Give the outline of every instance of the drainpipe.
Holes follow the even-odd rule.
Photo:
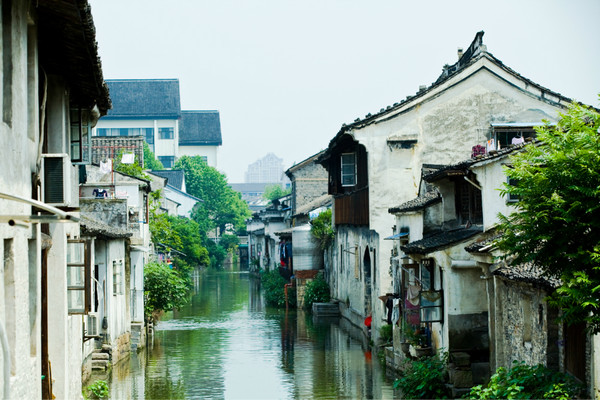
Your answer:
[[[3,325],[0,321],[0,341],[2,345],[3,367],[3,399],[9,399],[10,387],[10,375],[11,367],[9,346],[7,336]]]

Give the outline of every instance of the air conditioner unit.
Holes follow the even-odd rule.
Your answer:
[[[86,324],[86,336],[97,336],[99,335],[98,322],[98,318],[96,313],[90,313],[87,315]]]
[[[72,184],[72,179],[71,174],[72,166],[70,158],[68,154],[56,153],[58,154],[42,154],[42,194],[43,198],[42,201],[50,205],[67,207],[72,205],[73,201]]]

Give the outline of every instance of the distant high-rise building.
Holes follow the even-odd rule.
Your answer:
[[[245,183],[283,183],[285,176],[283,166],[283,160],[272,153],[268,153],[267,155],[260,159],[249,165],[246,173],[245,174]]]

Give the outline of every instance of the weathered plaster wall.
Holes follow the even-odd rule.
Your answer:
[[[529,365],[535,365],[540,364],[547,365],[548,329],[548,307],[545,299],[549,293],[543,290],[530,285],[513,281],[508,281],[498,277],[494,277],[496,300],[496,367],[510,368],[513,361],[522,361]]]
[[[486,60],[482,59],[459,76],[449,80],[429,93],[417,104],[409,108],[399,110],[394,117],[384,116],[376,123],[350,132],[359,143],[365,146],[368,154],[370,228],[384,237],[390,233],[395,219],[386,211],[391,207],[416,197],[423,163],[440,164],[450,164],[470,157],[472,147],[487,140],[491,122],[509,122],[521,112],[530,109],[539,109],[551,116],[556,115],[557,107],[525,91],[516,90],[513,86],[507,85],[505,80],[516,80]],[[378,278],[372,294],[375,298],[391,289],[391,277],[384,266],[390,263],[391,244],[381,240],[375,247],[377,251]],[[387,145],[387,139],[415,139],[419,140],[414,148],[398,150]],[[445,210],[450,212],[450,204],[444,204]],[[458,80],[471,73],[468,80]],[[479,69],[483,64],[492,70]]]
[[[80,199],[80,207],[83,213],[87,214],[96,219],[108,225],[122,229],[126,229],[128,225],[127,200],[125,199],[102,199],[101,201],[96,199]]]
[[[374,321],[377,312],[382,313],[381,301],[377,298],[374,302],[372,296],[367,299],[369,287],[365,286],[365,282],[370,276],[371,284],[375,278],[378,266],[373,264],[373,249],[378,240],[378,236],[367,229],[358,230],[348,226],[338,226],[334,244],[336,252],[332,262],[331,274],[336,276],[330,282],[333,297],[345,303],[346,307],[342,309],[342,314],[358,326],[362,326],[364,318],[372,313]],[[365,270],[364,257],[368,248],[371,260],[371,266],[368,274]]]
[[[3,224],[0,227],[0,248],[4,259],[0,267],[0,320],[8,337],[12,364],[10,374],[10,394],[12,398],[40,398],[41,342],[40,331],[41,289],[39,284],[41,277],[41,249],[39,224],[28,228]],[[37,106],[38,91],[37,43],[35,26],[28,27],[28,1],[13,1],[11,58],[12,90],[10,95],[0,96],[0,109],[11,108],[10,124],[0,122],[0,142],[4,148],[0,160],[0,192],[31,198],[31,175],[36,169],[39,132],[39,110]],[[0,200],[0,208],[5,215],[30,215],[31,207],[15,201]],[[3,379],[0,379],[0,394],[4,388]],[[33,36],[28,39],[28,31]],[[0,364],[0,373],[4,373]]]
[[[48,335],[49,359],[52,364],[53,392],[57,398],[71,398],[81,393],[82,338],[83,329],[81,316],[77,315],[68,316],[66,264],[67,238],[79,238],[79,224],[50,224],[50,233],[52,237],[52,246],[48,254]]]
[[[510,206],[511,203],[507,202],[506,198],[502,197],[499,190],[506,181],[506,176],[503,170],[503,164],[510,161],[507,157],[503,162],[496,162],[484,165],[477,165],[472,168],[476,175],[482,189],[483,218],[484,230],[487,230],[493,227],[499,222],[498,217],[498,212],[504,215],[508,215],[516,209]]]
[[[441,268],[444,294],[444,323],[433,323],[432,332],[433,339],[438,348],[455,349],[477,347],[489,348],[488,321],[488,307],[485,281],[481,279],[482,271],[480,267],[452,267],[452,261],[471,259],[463,248],[470,243],[466,241],[444,250],[437,251],[429,255],[434,258],[436,267]]]
[[[125,269],[125,239],[115,239],[110,241],[102,240],[96,240],[96,258],[99,268],[99,283],[102,291],[99,295],[99,308],[98,317],[100,326],[99,331],[106,341],[112,348],[112,362],[116,363],[125,353],[119,350],[125,337],[128,343],[131,330],[131,322],[130,305],[126,295],[129,290],[127,284],[130,272]],[[121,268],[121,275],[122,283],[120,292],[115,295],[113,287],[113,261],[123,260],[123,264]],[[107,320],[107,329],[102,328],[104,316]]]

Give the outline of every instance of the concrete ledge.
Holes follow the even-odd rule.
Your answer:
[[[313,315],[318,317],[323,316],[339,316],[340,314],[339,305],[336,303],[313,303],[312,308]]]

